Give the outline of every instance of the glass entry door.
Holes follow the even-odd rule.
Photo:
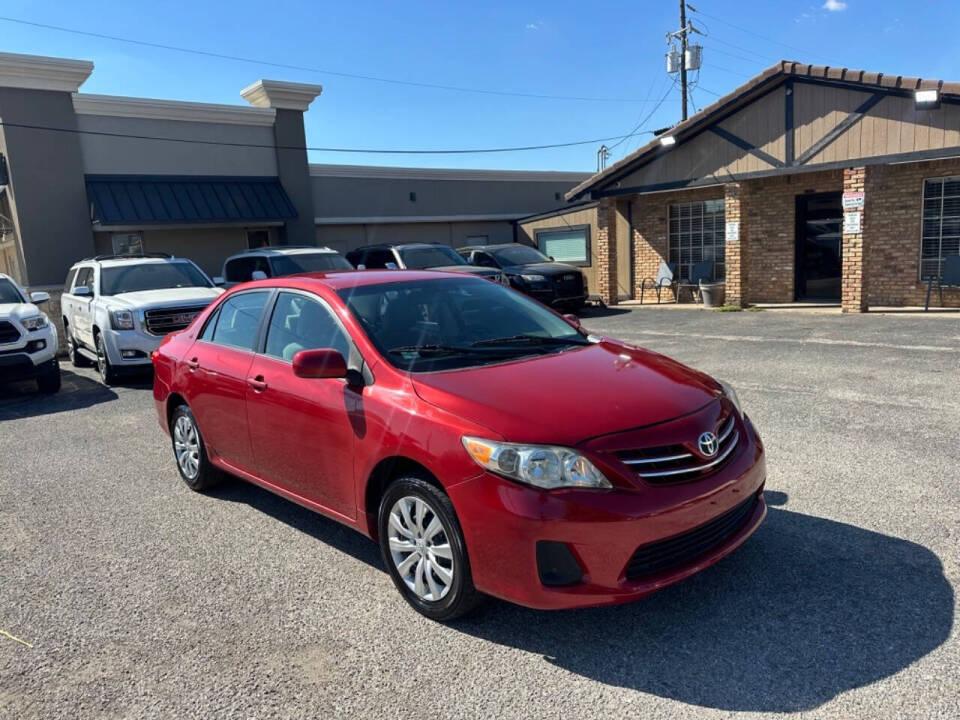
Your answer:
[[[796,300],[841,300],[842,254],[842,192],[796,196]]]

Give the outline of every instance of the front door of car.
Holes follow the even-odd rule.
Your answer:
[[[263,480],[320,505],[351,520],[356,518],[353,454],[356,439],[350,416],[359,408],[359,393],[339,378],[303,378],[294,376],[291,359],[302,349],[334,348],[348,360],[356,351],[343,328],[323,302],[313,295],[295,291],[281,291],[277,295],[266,329],[263,352],[255,358],[249,372],[252,383],[247,390],[247,412],[250,419],[250,435],[259,475]]]
[[[251,448],[246,403],[249,373],[260,332],[261,318],[272,292],[267,289],[236,294],[226,299],[208,319],[200,336],[184,358],[188,371],[186,390],[187,400],[195,416],[209,454],[240,470],[254,474],[256,470]]]
[[[94,270],[91,266],[79,269],[75,284],[75,288],[83,287],[87,289],[87,294],[79,296],[73,295],[71,300],[73,315],[74,330],[76,334],[76,339],[89,348],[94,349],[93,332],[93,308],[95,281]]]

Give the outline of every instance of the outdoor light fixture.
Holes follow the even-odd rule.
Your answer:
[[[672,145],[676,144],[676,138],[672,135],[665,135],[660,138],[660,142],[661,146],[666,147],[672,146]]]
[[[915,91],[915,103],[918,107],[927,108],[934,108],[939,107],[940,101],[938,89],[923,89]]]

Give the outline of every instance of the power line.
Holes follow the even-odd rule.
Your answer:
[[[638,121],[628,134],[624,136],[607,149],[612,150],[628,139],[640,133],[640,129],[648,122],[656,111],[660,108],[676,85],[675,78],[665,93],[654,107],[643,118]],[[643,131],[647,133],[652,131]]]
[[[436,155],[445,154],[477,154],[517,152],[572,147],[620,140],[630,137],[624,135],[560,143],[510,147],[467,149],[435,149],[427,150],[405,149],[372,149],[325,147],[293,146],[179,138],[76,129],[8,122],[0,120],[0,127],[16,128],[40,131],[78,134],[155,141],[184,143],[188,144],[281,150],[300,150],[310,152],[322,152],[368,154]]]
[[[812,54],[805,50],[788,44],[783,42],[763,35],[756,32],[731,23],[721,18],[702,11],[698,9],[694,12],[721,23],[746,34],[751,35],[759,39],[775,44],[780,45],[789,49],[802,53],[806,56],[815,56],[818,54]]]
[[[416,81],[337,71],[214,52],[82,30],[10,17],[0,16],[1,21],[77,35],[153,48],[245,63],[360,80],[440,90],[488,95],[542,99],[618,103],[642,103],[651,101],[637,98],[595,97],[517,92],[466,87]]]

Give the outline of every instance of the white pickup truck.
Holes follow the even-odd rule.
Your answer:
[[[152,353],[168,333],[186,328],[197,314],[222,292],[199,267],[189,260],[161,254],[101,256],[76,263],[69,271],[61,301],[68,354],[74,366],[96,363],[103,383],[113,384],[124,371],[150,367]]]
[[[35,379],[41,393],[56,393],[60,388],[61,382],[59,366],[56,356],[58,345],[56,329],[47,316],[36,305],[49,302],[50,296],[45,292],[35,292],[28,295],[7,275],[0,273],[0,383]]]

